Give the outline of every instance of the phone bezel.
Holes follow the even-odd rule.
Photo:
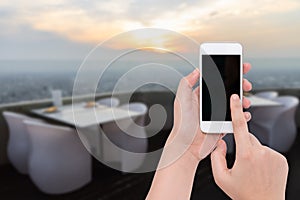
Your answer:
[[[240,55],[240,93],[240,97],[244,97],[243,96],[242,86],[243,74],[243,69],[242,65],[243,61],[243,49],[241,44],[237,43],[204,43],[200,45],[200,56],[199,60],[200,62],[199,66],[200,70],[200,77],[199,81],[200,85],[200,129],[205,133],[214,133],[218,134],[225,133],[232,133],[233,131],[232,122],[230,121],[202,121],[202,83],[202,55]],[[242,102],[242,98],[240,98],[241,102]]]

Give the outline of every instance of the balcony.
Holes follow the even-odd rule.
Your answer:
[[[93,159],[93,171],[91,183],[76,191],[67,194],[59,195],[48,195],[41,192],[32,182],[29,177],[18,173],[9,163],[6,156],[6,147],[8,135],[8,130],[6,124],[1,116],[0,124],[1,130],[0,140],[1,144],[1,161],[0,172],[1,178],[0,197],[12,199],[20,198],[41,199],[144,199],[150,186],[154,174],[153,172],[137,174],[128,173],[124,174],[116,170],[110,168]],[[167,110],[167,120],[163,129],[156,135],[148,140],[149,144],[148,151],[152,151],[159,148],[163,147],[172,126],[173,114],[172,108],[173,104],[174,96],[173,92],[161,91],[149,91],[147,92],[135,92],[131,98],[131,101],[136,101],[143,102],[147,105],[160,104]],[[205,158],[199,165],[193,188],[192,199],[206,198],[215,199],[229,199],[215,184],[212,175],[210,164],[210,158]],[[299,172],[300,166],[298,155],[300,148],[300,135],[298,134],[296,139],[291,149],[285,155],[289,161],[290,171],[287,189],[287,199],[293,199],[297,193],[300,176]],[[33,109],[46,107],[51,105],[51,100],[42,100],[23,103],[1,105],[0,112],[6,110],[33,115],[29,111]],[[279,95],[291,95],[300,97],[300,90],[296,89],[277,89]],[[227,159],[230,166],[234,161],[234,152],[227,154]],[[296,120],[299,134],[300,121],[300,109],[298,108],[296,115]],[[121,93],[117,95],[121,102],[128,97],[126,93]],[[96,95],[97,99],[110,96],[110,94]],[[71,103],[71,98],[64,98],[64,104]],[[79,101],[86,101],[85,97],[80,97]],[[48,122],[53,124],[53,121]]]

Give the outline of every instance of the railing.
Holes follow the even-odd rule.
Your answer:
[[[146,91],[144,92],[136,92],[130,97],[130,93],[119,93],[115,96],[120,99],[120,103],[125,103],[125,100],[129,98],[131,102],[137,101],[146,103],[149,107],[154,104],[160,104],[166,109],[167,113],[167,120],[164,129],[169,131],[172,127],[173,119],[173,109],[174,93],[167,91]],[[0,105],[0,165],[6,163],[7,163],[7,158],[6,153],[8,137],[8,129],[5,121],[2,114],[3,111],[12,111],[25,114],[30,115],[30,110],[40,108],[47,107],[52,105],[50,98],[45,100],[38,100],[26,102],[14,103],[8,104],[4,104]],[[278,91],[280,95],[292,95],[300,98],[300,89],[274,89],[274,91]],[[77,101],[86,101],[90,99],[89,96],[79,96],[73,99]],[[110,92],[103,94],[98,94],[95,96],[96,100],[102,98],[111,96]],[[298,127],[300,127],[300,106],[296,113],[296,122]],[[72,100],[71,96],[63,99],[63,104],[71,104]],[[258,91],[264,91],[263,89]]]
[[[6,153],[7,145],[8,137],[9,137],[7,125],[3,117],[2,112],[5,111],[11,111],[28,115],[32,115],[29,110],[41,108],[48,107],[52,105],[51,99],[46,99],[44,100],[39,100],[24,102],[17,103],[5,104],[0,105],[0,165],[6,163],[7,163],[7,151]],[[173,109],[172,111],[174,96],[173,92],[159,91],[150,92],[136,92],[130,96],[132,94],[126,93],[119,93],[113,95],[120,100],[121,104],[125,102],[129,97],[131,102],[140,101],[138,102],[143,102],[149,107],[155,104],[160,104],[166,109],[167,113],[167,120],[164,129],[171,129],[172,125],[173,115]],[[90,100],[90,96],[79,96],[73,99],[76,101],[86,101]],[[102,94],[98,94],[95,96],[96,100],[102,98],[109,97],[112,95],[109,93]],[[72,97],[63,98],[63,104],[72,104]]]

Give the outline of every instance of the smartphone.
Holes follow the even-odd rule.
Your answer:
[[[242,77],[243,73],[242,62],[242,45],[238,43],[203,43],[200,47],[200,120],[200,128],[205,133],[214,133],[218,134],[223,133],[232,133],[233,131],[230,107],[230,98],[232,94],[238,94],[242,102]]]

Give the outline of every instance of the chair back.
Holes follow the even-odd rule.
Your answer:
[[[110,98],[104,98],[97,101],[98,104],[103,105],[110,107],[117,107],[120,103],[119,99],[112,97]]]
[[[123,119],[118,122],[112,122],[101,125],[106,136],[112,143],[110,144],[103,144],[107,147],[104,150],[104,154],[105,160],[112,161],[116,161],[121,162],[122,171],[127,172],[133,172],[143,164],[145,157],[146,156],[142,153],[146,153],[148,148],[148,141],[146,131],[144,126],[145,114],[149,111],[146,105],[142,103],[131,103],[120,106],[120,108],[132,111],[139,112],[142,114],[132,119]],[[120,129],[118,123],[122,123],[127,130]],[[118,148],[114,147],[117,146]]]
[[[296,108],[299,103],[299,99],[293,96],[281,96],[277,98],[274,100],[282,104],[287,108]]]
[[[249,109],[250,112],[252,116],[250,123],[253,123],[267,127],[272,127],[282,113],[286,110],[285,106],[261,106],[257,107],[254,107]]]
[[[31,148],[29,154],[29,159],[28,164],[30,177],[39,189],[48,194],[61,194],[75,190],[90,182],[91,178],[91,157],[81,142],[77,133],[74,129],[67,127],[48,124],[29,120],[25,120],[24,123],[28,131]]]
[[[273,99],[277,97],[278,97],[278,92],[274,91],[267,91],[263,92],[259,92],[254,95],[256,96],[268,99]]]
[[[28,134],[26,129],[22,121],[26,119],[30,119],[28,116],[12,112],[4,111],[3,115],[8,125],[9,133],[8,145],[7,149],[8,157],[13,166],[21,173],[23,174],[27,174],[28,172],[27,162],[28,158],[29,144]]]
[[[290,149],[294,142],[296,138],[297,130],[295,119],[295,115],[297,107],[299,103],[299,99],[295,97],[291,96],[282,96],[275,99],[275,100],[283,105],[284,109],[282,113],[279,116],[274,125],[273,130],[273,134],[271,138],[270,145],[273,148],[278,151],[282,152],[286,152]]]
[[[52,125],[48,124],[29,120],[25,120],[24,123],[25,124],[29,134],[31,146],[30,154],[38,154],[42,157],[42,153],[45,157],[52,156],[65,154],[66,158],[69,154],[72,155],[77,149],[72,147],[76,147],[82,144],[75,130],[71,128],[62,126]],[[56,159],[61,157],[57,156]],[[68,146],[65,145],[68,144]]]

